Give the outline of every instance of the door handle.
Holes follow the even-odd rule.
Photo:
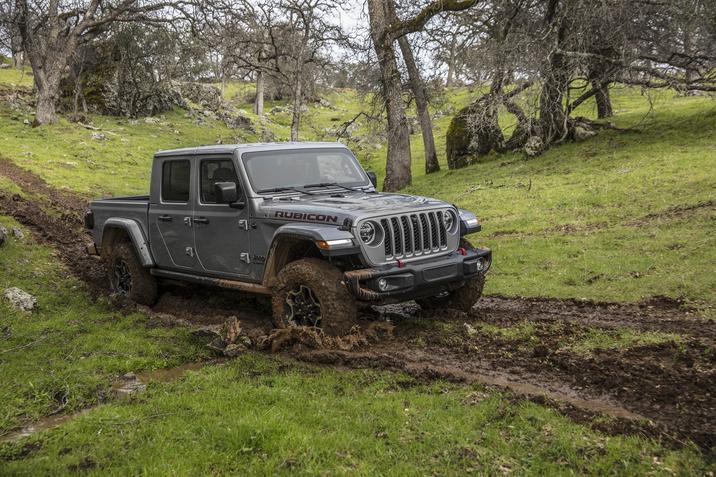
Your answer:
[[[208,224],[210,220],[204,217],[200,217],[198,218],[194,218],[193,221],[195,223],[204,224]]]
[[[172,220],[172,216],[166,215],[162,215],[157,217],[157,219],[160,221],[171,222]]]

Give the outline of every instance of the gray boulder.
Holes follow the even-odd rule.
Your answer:
[[[0,225],[0,247],[1,247],[7,242],[8,238],[8,233],[7,229],[3,226]]]
[[[573,135],[575,141],[582,141],[596,135],[595,131],[586,127],[578,125],[574,128]]]
[[[18,239],[22,239],[24,238],[24,234],[21,229],[20,229],[17,227],[12,227],[12,234],[14,238]]]
[[[542,140],[539,136],[530,136],[527,140],[525,144],[523,149],[525,153],[528,157],[535,157],[541,154],[544,150],[544,144]]]
[[[32,295],[16,287],[12,287],[4,290],[3,295],[4,299],[8,300],[14,307],[23,311],[32,311],[37,305],[37,299]]]

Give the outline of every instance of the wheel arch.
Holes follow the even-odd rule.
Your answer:
[[[112,250],[115,244],[123,242],[131,242],[142,266],[147,267],[151,267],[155,264],[149,248],[149,245],[140,225],[136,220],[119,218],[109,218],[103,225],[100,246],[101,256],[108,257]]]
[[[270,247],[263,278],[264,285],[271,288],[275,285],[279,272],[288,264],[303,258],[312,257],[325,259],[316,245],[313,239],[305,235],[285,232],[275,234]]]

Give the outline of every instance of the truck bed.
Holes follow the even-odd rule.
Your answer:
[[[95,243],[100,245],[105,222],[110,218],[118,218],[134,220],[140,224],[142,231],[147,238],[148,236],[148,225],[149,195],[142,195],[140,196],[134,196],[114,197],[97,200],[90,202],[90,209],[93,213],[94,225],[92,232]]]

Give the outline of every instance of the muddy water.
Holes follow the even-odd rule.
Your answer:
[[[61,414],[45,417],[22,428],[0,437],[0,442],[11,442],[34,434],[39,432],[57,427],[64,423],[82,415],[88,412],[92,408],[88,408],[72,414]]]

